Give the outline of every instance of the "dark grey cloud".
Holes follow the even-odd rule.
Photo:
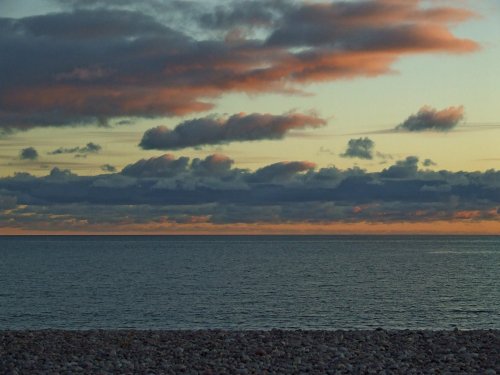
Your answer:
[[[34,160],[38,159],[39,155],[37,151],[34,147],[27,147],[29,148],[25,148],[20,151],[19,158],[22,160]]]
[[[116,10],[126,10],[137,9],[148,14],[159,16],[164,16],[159,12],[186,12],[190,11],[196,13],[205,9],[202,2],[186,0],[151,0],[140,2],[133,0],[61,0],[57,0],[58,3],[67,9],[89,10],[102,8]],[[188,13],[185,18],[189,17]]]
[[[8,195],[4,195],[1,190],[0,193],[0,212],[3,210],[8,210],[13,209],[17,207],[17,198],[14,196]]]
[[[78,146],[69,148],[65,147],[61,147],[52,151],[48,152],[49,155],[70,154],[84,155],[88,154],[97,153],[101,151],[102,147],[98,144],[92,142],[88,142],[85,146]]]
[[[387,178],[396,178],[405,179],[413,177],[417,174],[418,168],[418,163],[419,159],[414,156],[410,156],[404,160],[398,161],[393,165],[386,169],[381,172],[381,176]]]
[[[438,164],[436,163],[431,159],[425,159],[422,163],[422,165],[426,167],[435,166]]]
[[[212,155],[200,160],[166,155],[131,164],[118,173],[109,173],[96,176],[78,176],[70,171],[54,168],[48,176],[37,177],[24,173],[0,179],[0,191],[3,225],[40,225],[50,217],[55,217],[54,226],[59,219],[71,226],[75,223],[119,224],[126,218],[127,223],[152,223],[164,220],[187,224],[197,220],[218,224],[223,223],[362,222],[383,222],[452,220],[500,220],[500,171],[464,172],[421,170],[418,158],[410,156],[379,172],[368,172],[358,168],[343,170],[332,167],[317,169],[310,162],[282,162],[265,166],[255,171],[235,168],[232,160],[222,155]]]
[[[316,167],[315,163],[304,161],[295,161],[293,162],[280,162],[269,165],[259,169],[253,174],[249,177],[250,181],[255,182],[268,183],[280,181],[285,181],[296,175],[297,173],[312,170]]]
[[[42,16],[36,16],[25,18],[23,23],[16,23],[17,27],[24,29],[23,31],[40,37],[61,38],[72,40],[87,39],[93,40],[97,37],[108,38],[118,37],[119,38],[130,36],[131,37],[138,35],[157,35],[167,30],[161,24],[154,22],[151,17],[137,12],[121,10],[108,10],[102,9],[98,11],[86,10],[77,10],[72,12],[62,13],[52,13]]]
[[[177,159],[172,155],[167,154],[160,157],[147,159],[142,159],[133,164],[127,165],[121,172],[123,175],[135,177],[167,177],[174,176],[182,172],[186,171],[189,162],[189,158],[183,157]]]
[[[365,138],[352,139],[348,141],[347,150],[342,154],[340,156],[348,158],[373,159],[374,146],[375,146],[374,142],[370,138],[365,137]]]
[[[475,42],[453,36],[449,25],[469,19],[473,15],[461,8],[441,7],[422,8],[414,1],[388,5],[385,1],[334,2],[314,3],[295,1],[260,1],[222,3],[218,6],[208,2],[154,1],[145,2],[94,1],[63,1],[67,6],[65,11],[16,19],[0,17],[0,134],[42,126],[106,124],[112,119],[180,116],[211,110],[217,98],[227,93],[297,92],[303,84],[386,74],[397,59],[408,54],[437,52],[450,53],[472,52],[478,47]],[[260,28],[258,32],[247,34],[256,27]]]
[[[103,164],[105,165],[101,165],[100,169],[105,172],[113,173],[117,171],[117,168],[115,166],[108,164]]]
[[[455,107],[451,107],[441,110],[437,110],[428,106],[424,106],[419,110],[417,114],[412,115],[401,124],[396,127],[396,130],[401,131],[419,132],[426,131],[435,131],[446,132],[455,128],[464,118],[464,106]]]
[[[160,126],[147,130],[144,134],[140,144],[143,149],[173,150],[191,147],[228,143],[238,141],[252,141],[268,139],[281,139],[291,130],[325,125],[326,121],[316,116],[294,113],[281,115],[261,114],[254,113],[249,115],[241,114],[232,115],[228,118],[211,116],[182,122],[172,130],[164,126]]]
[[[72,170],[66,169],[61,169],[58,167],[53,167],[47,177],[47,181],[54,182],[54,181],[61,182],[74,181],[78,179],[78,175],[75,174],[70,171]]]
[[[262,28],[266,29],[271,27],[283,19],[284,15],[289,13],[295,9],[295,5],[291,1],[281,0],[265,1],[267,0],[246,0],[244,1],[229,1],[224,4],[218,5],[211,11],[201,13],[198,17],[198,21],[202,27],[207,29],[224,30],[225,31],[242,28]]]

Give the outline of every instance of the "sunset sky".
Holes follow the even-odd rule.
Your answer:
[[[0,0],[0,234],[30,234],[107,233],[111,234],[268,233],[300,234],[407,233],[500,233],[500,2],[496,0],[389,0],[342,1],[256,0],[223,1],[157,0]]]

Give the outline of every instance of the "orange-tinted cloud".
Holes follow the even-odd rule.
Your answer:
[[[408,131],[412,132],[433,131],[439,131],[444,132],[449,131],[456,127],[464,118],[464,106],[451,107],[441,110],[437,110],[429,106],[424,106],[417,112],[419,113],[410,116],[401,124],[396,127],[396,131]]]
[[[77,1],[73,10],[18,19],[0,19],[0,130],[27,129],[36,126],[79,124],[102,122],[114,117],[155,117],[184,115],[211,109],[215,98],[229,92],[257,93],[275,91],[293,93],[309,82],[371,77],[391,72],[393,63],[405,55],[427,53],[467,53],[477,50],[478,46],[474,41],[457,37],[451,30],[452,25],[474,18],[474,13],[459,7],[423,7],[419,1],[372,0],[351,2],[313,3],[281,0],[274,2],[251,2],[259,5],[258,11],[251,11],[249,3],[236,4],[249,12],[238,10],[227,4],[202,14],[190,3],[176,10],[194,28],[201,28],[204,38],[186,34],[175,22],[167,23],[144,5],[126,2],[127,6],[117,8],[111,3],[95,0],[88,9]],[[237,38],[225,39],[235,26],[242,30]],[[257,27],[263,31],[254,35],[249,30]]]

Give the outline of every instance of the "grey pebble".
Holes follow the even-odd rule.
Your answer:
[[[418,374],[477,373],[489,375],[496,375],[499,364],[500,342],[500,331],[390,331],[379,329],[372,331],[284,331],[275,329],[270,331],[232,331],[210,330],[188,331],[59,331],[55,330],[33,331],[0,331],[0,374],[66,374],[70,373],[123,374],[238,374],[242,375],[261,374],[334,374],[349,373],[372,374]]]

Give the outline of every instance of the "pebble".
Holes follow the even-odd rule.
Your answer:
[[[500,373],[500,330],[478,331],[390,331],[379,328],[373,331],[305,331],[301,330],[241,331],[205,330],[191,331],[104,331],[64,331],[52,330],[30,331],[0,331],[0,374],[59,373],[92,373],[197,374],[213,375],[218,374],[331,374],[354,373],[380,374],[431,373],[442,374],[455,372],[494,375]]]

